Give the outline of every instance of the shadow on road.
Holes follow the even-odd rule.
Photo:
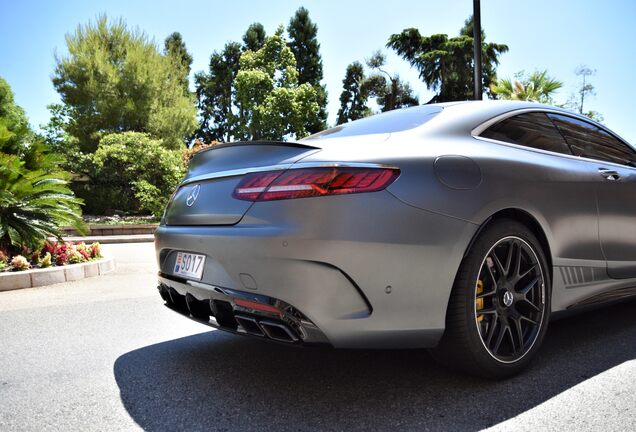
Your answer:
[[[136,422],[146,430],[188,429],[245,430],[306,430],[310,429],[347,430],[403,428],[476,430],[492,425],[521,413],[589,378],[625,361],[636,358],[636,300],[552,323],[538,360],[524,375],[502,382],[485,381],[452,373],[434,363],[424,351],[343,351],[319,348],[298,349],[235,336],[216,331],[170,341],[135,350],[120,357],[114,365],[114,372],[125,408]]]

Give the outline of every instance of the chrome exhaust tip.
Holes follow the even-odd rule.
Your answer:
[[[245,332],[251,335],[262,337],[266,337],[264,331],[259,324],[255,318],[238,315],[233,316],[235,319]]]
[[[259,321],[260,326],[265,333],[269,338],[280,342],[293,343],[298,341],[298,338],[286,325],[274,322],[263,320]]]

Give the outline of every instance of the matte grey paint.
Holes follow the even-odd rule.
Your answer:
[[[479,186],[482,180],[482,175],[479,166],[471,159],[465,156],[445,155],[437,158],[434,162],[435,172],[439,181],[445,185],[453,189],[473,189]]]
[[[435,345],[443,332],[447,304],[457,269],[475,233],[498,212],[514,209],[535,220],[548,242],[553,278],[552,309],[558,311],[620,289],[627,294],[636,284],[636,231],[633,224],[636,208],[633,168],[523,147],[474,136],[492,122],[517,113],[539,110],[566,112],[533,103],[488,101],[439,105],[445,109],[419,128],[393,133],[306,141],[311,147],[276,145],[230,146],[207,151],[194,165],[186,180],[218,171],[260,169],[277,166],[365,163],[397,166],[402,175],[384,192],[252,203],[231,199],[232,188],[241,180],[239,175],[201,182],[201,194],[193,208],[184,205],[187,183],[177,192],[155,237],[160,271],[171,275],[176,251],[204,253],[207,257],[202,283],[245,291],[240,274],[250,274],[258,293],[280,299],[303,311],[335,347],[422,347]],[[622,175],[619,181],[606,180],[598,168],[612,168]],[[205,296],[206,290],[199,287],[192,295]],[[186,291],[193,283],[185,282],[178,287]]]
[[[636,278],[636,265],[634,257],[636,256],[636,222],[634,217],[636,213],[636,169],[612,164],[601,165],[616,172],[619,176],[617,180],[610,180],[600,181],[597,192],[599,211],[599,230],[603,252],[608,261],[608,270],[611,277],[616,278]]]

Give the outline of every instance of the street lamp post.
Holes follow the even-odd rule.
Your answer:
[[[482,48],[481,30],[480,7],[480,0],[473,0],[473,26],[474,54],[474,100],[482,100]]]

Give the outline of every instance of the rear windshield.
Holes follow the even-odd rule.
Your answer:
[[[373,134],[379,134],[397,132],[415,128],[429,121],[442,111],[442,107],[434,105],[423,105],[415,107],[391,111],[358,120],[337,126],[312,135],[301,141],[311,140]]]

